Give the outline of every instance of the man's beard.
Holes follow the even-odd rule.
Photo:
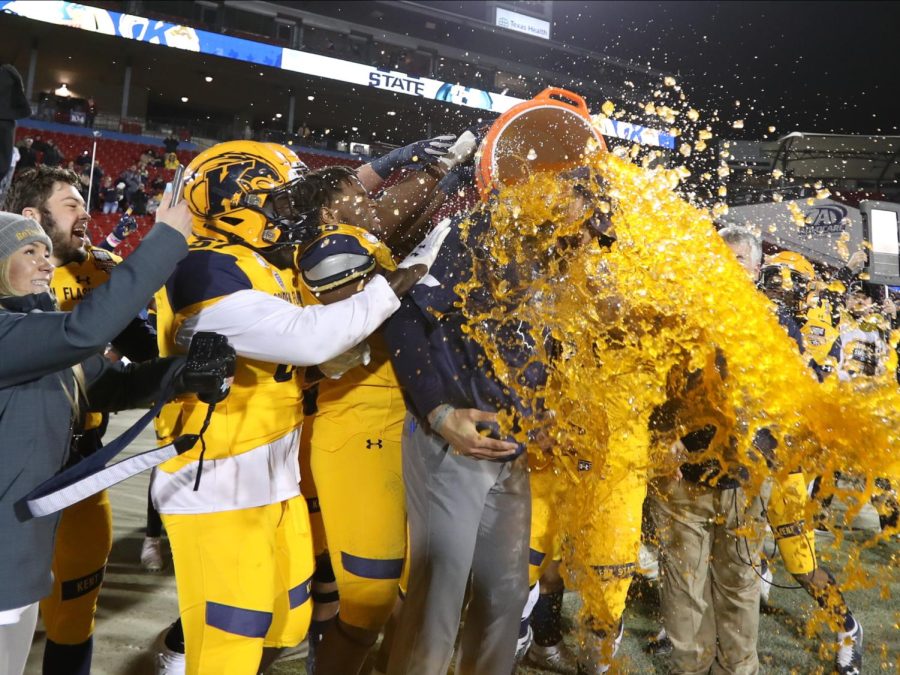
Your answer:
[[[44,208],[40,209],[41,217],[41,226],[51,239],[53,248],[52,255],[60,261],[60,266],[75,262],[82,262],[87,259],[87,252],[83,246],[74,247],[71,242],[72,234],[64,235],[50,212]]]

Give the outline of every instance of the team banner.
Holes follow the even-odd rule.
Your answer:
[[[386,70],[354,62],[220,34],[162,21],[71,2],[55,0],[0,0],[0,11],[39,21],[172,48],[233,59],[339,81],[488,111],[500,114],[524,99],[429,78],[412,76],[398,71]],[[675,148],[674,137],[661,131],[603,118],[601,122],[603,134],[648,145]]]

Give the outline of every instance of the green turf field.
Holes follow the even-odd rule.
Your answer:
[[[860,561],[868,576],[867,587],[849,591],[846,597],[856,616],[863,625],[865,634],[863,673],[900,673],[900,604],[895,598],[900,596],[900,544],[897,540],[868,545],[848,537],[839,548],[827,540],[817,542],[821,559],[842,582],[847,579],[849,550],[861,550]],[[758,648],[762,673],[806,675],[816,673],[830,673],[833,656],[833,634],[825,629],[812,637],[806,637],[806,626],[815,604],[803,591],[773,588],[770,597],[771,609],[762,614]],[[646,651],[647,640],[658,631],[656,587],[639,579],[633,585],[626,617],[626,630],[616,673],[667,673],[666,658],[650,656]],[[306,673],[302,660],[275,665],[275,675]],[[578,605],[577,594],[567,593],[565,605],[565,615],[569,629]],[[792,587],[792,579],[776,569],[776,583]],[[516,673],[533,675],[546,672],[521,666]],[[574,644],[574,635],[571,631],[566,640]]]

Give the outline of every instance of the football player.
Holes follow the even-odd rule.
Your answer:
[[[341,610],[336,622],[325,633],[315,655],[316,671],[322,675],[358,673],[394,608],[406,550],[406,518],[399,445],[406,407],[382,337],[376,332],[360,347],[365,350],[364,362],[339,379],[323,378],[318,384],[315,414],[308,437],[311,470],[330,554],[329,568],[336,576]],[[357,293],[361,283],[374,274],[396,268],[396,261],[384,239],[401,248],[409,230],[417,228],[441,203],[446,181],[429,181],[436,200],[419,186],[430,184],[426,177],[415,176],[398,185],[378,203],[371,199],[355,172],[345,167],[330,167],[308,175],[302,191],[304,204],[314,209],[312,218],[321,228],[317,238],[304,247],[298,260],[304,304],[328,304]],[[384,206],[384,202],[405,204],[405,213]],[[395,217],[381,219],[385,212]]]
[[[197,331],[217,331],[227,336],[238,354],[235,378],[227,404],[210,411],[194,397],[183,398],[165,407],[156,426],[162,444],[184,433],[202,433],[203,444],[155,469],[150,490],[169,534],[175,566],[188,673],[256,673],[267,668],[262,649],[297,645],[307,632],[310,615],[309,595],[313,561],[308,512],[300,494],[298,452],[302,410],[303,367],[330,361],[358,344],[399,307],[399,297],[425,274],[447,231],[435,231],[393,273],[374,275],[359,294],[330,306],[303,307],[298,296],[294,264],[295,249],[317,234],[298,198],[303,166],[292,150],[271,144],[237,141],[219,144],[199,154],[189,165],[184,196],[196,220],[191,250],[157,297],[159,343],[161,354],[181,353]]]
[[[785,568],[797,582],[820,606],[831,614],[832,622],[837,631],[838,645],[835,666],[836,672],[849,675],[861,672],[863,629],[852,613],[832,573],[817,560],[813,524],[804,522],[809,500],[805,477],[800,471],[788,475],[784,481],[774,481],[767,511],[767,517]],[[790,330],[802,353],[811,357],[810,366],[821,380],[831,368],[829,357],[840,342],[833,334],[840,329],[841,320],[832,304],[837,302],[836,292],[840,290],[839,282],[831,282],[829,293],[820,293],[818,303],[808,304],[808,293],[815,280],[815,269],[802,255],[792,252],[781,252],[769,258],[760,271],[760,284],[766,296],[788,311],[781,313],[782,323],[789,324],[788,315],[803,317],[804,322],[799,334]],[[762,599],[767,603],[772,575],[764,558],[762,564]],[[812,352],[808,352],[801,335],[812,338]]]

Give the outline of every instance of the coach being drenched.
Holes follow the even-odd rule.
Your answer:
[[[545,274],[543,257],[512,258],[505,264],[488,257],[473,266],[473,255],[492,226],[488,209],[472,214],[464,234],[454,227],[431,270],[433,283],[416,285],[387,324],[386,336],[397,375],[410,405],[402,440],[403,465],[410,538],[410,575],[406,601],[397,631],[405,640],[395,641],[388,671],[392,675],[446,673],[450,663],[466,587],[471,571],[472,597],[464,624],[456,670],[460,674],[507,675],[513,668],[521,614],[528,592],[528,565],[531,501],[526,458],[521,445],[479,432],[497,428],[497,410],[515,414],[520,421],[542,413],[527,401],[538,407],[547,372],[540,355],[551,353],[550,343],[541,345],[519,317],[519,304],[535,296],[527,291],[531,281]],[[498,356],[517,379],[517,387],[504,386],[491,372],[490,359],[466,331],[466,322],[483,309],[498,311],[482,325],[490,334]],[[589,198],[575,190],[561,214],[557,232],[578,230],[573,246],[592,239],[586,219],[592,211]],[[488,289],[495,284],[520,290],[497,297]],[[477,283],[466,284],[476,267]],[[557,256],[566,246],[558,246],[549,256]]]
[[[518,444],[481,435],[478,428],[496,422],[496,410],[519,408],[512,395],[486,373],[484,352],[462,332],[465,321],[454,286],[471,275],[471,248],[461,236],[458,226],[453,227],[431,271],[439,285],[417,285],[404,300],[400,309],[386,324],[386,336],[395,370],[406,395],[409,409],[401,442],[410,538],[410,579],[397,634],[404,637],[393,644],[388,673],[418,675],[446,673],[451,660],[469,573],[473,574],[473,594],[464,626],[456,672],[460,674],[507,675],[512,671],[521,613],[527,597],[530,494],[526,457]],[[489,225],[486,216],[472,226],[471,236]],[[530,350],[523,344],[523,354],[509,356],[514,360]]]

